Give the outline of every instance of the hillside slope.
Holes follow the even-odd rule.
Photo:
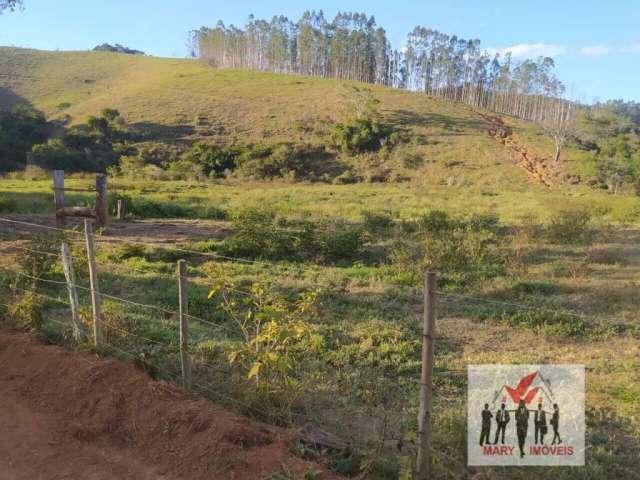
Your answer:
[[[265,143],[283,141],[303,142],[318,145],[325,144],[327,126],[342,117],[342,84],[333,80],[246,71],[215,70],[197,61],[134,56],[102,52],[50,52],[0,47],[0,106],[5,108],[18,103],[27,103],[42,111],[51,119],[70,115],[72,123],[78,123],[108,107],[118,109],[130,125],[145,131],[147,139],[159,143],[186,144],[202,139],[220,144],[239,143]],[[375,86],[368,86],[379,101],[384,120],[394,128],[405,132],[408,142],[386,161],[399,175],[420,176],[436,183],[459,186],[474,185],[486,186],[540,184],[520,166],[519,154],[488,135],[494,126],[490,119],[464,106],[434,99],[422,94]],[[527,138],[527,150],[538,159],[549,157],[552,147],[550,140],[531,124],[503,117],[515,137]],[[571,160],[579,158],[576,151],[565,154],[570,170]],[[360,158],[352,162],[371,162],[371,158]]]

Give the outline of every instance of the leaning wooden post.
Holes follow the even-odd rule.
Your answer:
[[[117,219],[120,220],[124,220],[125,216],[125,204],[123,199],[118,199],[117,202]]]
[[[84,340],[84,327],[80,319],[78,298],[76,286],[76,282],[69,245],[63,242],[61,248],[64,273],[66,280],[68,293],[70,302],[74,337],[77,342]]]
[[[107,175],[98,175],[96,178],[96,204],[95,208],[96,212],[96,226],[105,228],[108,224],[108,207],[107,184]]]
[[[65,222],[64,209],[65,204],[64,191],[64,171],[60,170],[53,170],[53,179],[54,199],[55,207],[56,227],[61,228],[65,226]]]
[[[191,366],[189,352],[189,345],[188,310],[188,294],[186,274],[186,260],[179,260],[177,266],[178,280],[180,331],[180,342],[181,364],[183,386],[186,390],[191,388]]]
[[[94,342],[96,347],[99,347],[102,343],[101,320],[101,306],[98,282],[98,276],[96,264],[94,238],[92,225],[88,219],[84,219],[84,228],[90,280],[90,285],[92,304]]]
[[[420,387],[420,401],[418,417],[418,429],[419,445],[417,459],[417,480],[426,480],[431,478],[431,426],[433,375],[434,357],[435,311],[434,305],[435,297],[436,274],[428,271],[425,276],[424,295],[424,309],[422,343],[422,367]]]

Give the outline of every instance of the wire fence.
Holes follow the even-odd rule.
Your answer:
[[[181,312],[173,308],[143,302],[100,290],[98,294],[102,299],[146,312],[160,334],[155,338],[136,330],[135,323],[106,321],[102,324],[107,332],[108,347],[113,352],[147,366],[162,377],[179,384],[181,379],[179,360],[180,352],[178,320]],[[261,419],[282,425],[295,425],[314,424],[320,428],[323,424],[308,414],[296,411],[283,412],[258,406],[256,402],[248,401],[221,386],[230,376],[238,375],[237,368],[227,362],[213,363],[205,344],[210,340],[223,341],[242,340],[242,331],[232,322],[218,322],[211,318],[185,313],[186,319],[200,328],[192,332],[195,345],[189,345],[189,354],[193,360],[194,372],[193,390],[222,403]],[[70,307],[66,289],[72,286],[88,296],[92,291],[91,286],[29,274],[16,268],[0,266],[0,272],[9,275],[13,280],[12,285],[2,284],[10,293],[31,293],[46,301]],[[587,321],[580,313],[543,305],[534,305],[439,290],[434,292],[438,298],[456,303],[484,304],[502,308],[526,311],[560,312]],[[126,239],[119,242],[163,249],[170,252],[242,264],[253,264],[277,269],[292,267],[286,263],[240,258],[161,244]],[[466,366],[439,365],[436,361],[433,371],[435,379],[434,389],[444,402],[457,398],[455,394],[448,394],[446,381],[466,381]],[[468,473],[462,453],[456,458],[434,448],[432,452],[438,459],[439,468],[450,478],[462,478]],[[71,238],[84,233],[73,229],[63,229],[0,217],[0,222],[31,229],[43,228],[48,232],[53,231]],[[61,260],[61,253],[33,248],[12,242],[10,248],[27,253]],[[334,436],[355,452],[371,448],[369,442],[358,443],[358,432],[348,440],[340,440],[346,435],[344,431]],[[166,280],[177,277],[166,273],[140,270],[115,264],[102,263],[100,267],[120,268]],[[407,402],[396,411],[385,411],[384,415],[392,415],[405,421],[411,402]],[[72,324],[50,316],[47,321],[70,331]],[[254,293],[230,286],[228,290],[242,297],[251,297]],[[141,355],[141,350],[146,346],[163,352],[153,351],[147,355]],[[57,297],[49,289],[64,289]],[[9,302],[0,304],[10,311],[13,305]],[[31,288],[20,282],[21,278],[30,281]],[[195,283],[196,277],[185,277],[191,283]],[[434,412],[438,412],[439,405],[436,401]],[[209,377],[219,375],[217,382]],[[213,308],[216,314],[221,314],[220,309]],[[77,253],[74,258],[83,259]],[[21,233],[32,233],[27,230]],[[105,242],[98,240],[99,245]]]

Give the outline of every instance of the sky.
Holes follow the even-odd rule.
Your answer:
[[[182,57],[187,54],[186,40],[188,31],[204,26],[214,26],[219,18],[227,24],[243,25],[250,14],[267,19],[279,13],[297,20],[306,9],[322,9],[329,19],[339,11],[358,11],[373,15],[379,25],[384,27],[394,47],[401,48],[408,32],[418,25],[467,38],[480,38],[483,46],[491,52],[511,50],[513,57],[524,58],[545,55],[554,57],[559,76],[574,99],[586,102],[620,99],[640,101],[640,0],[359,0],[355,1],[343,0],[273,0],[267,1],[218,0],[24,0],[24,10],[0,15],[0,45],[26,47],[48,50],[88,50],[101,43],[118,43],[156,56]]]

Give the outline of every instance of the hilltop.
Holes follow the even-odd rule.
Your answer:
[[[80,124],[107,107],[117,109],[131,127],[143,132],[144,141],[185,147],[201,140],[220,145],[239,144],[270,144],[280,142],[297,142],[317,146],[325,146],[328,127],[343,116],[342,82],[326,79],[236,70],[218,70],[194,60],[145,57],[103,52],[50,52],[11,48],[0,48],[0,106],[5,108],[24,102],[43,112],[48,119],[65,119],[72,124]],[[551,140],[539,129],[532,124],[503,116],[493,116],[474,111],[470,107],[433,98],[426,95],[372,85],[366,87],[379,102],[379,109],[384,121],[404,134],[405,142],[387,158],[380,160],[366,154],[342,160],[354,165],[361,171],[393,170],[397,178],[419,176],[447,185],[531,185],[531,168],[520,168],[530,159],[546,160],[553,151]],[[569,148],[564,154],[564,170],[580,170],[583,153]],[[502,139],[495,139],[496,121],[507,123],[515,148],[509,148]]]

